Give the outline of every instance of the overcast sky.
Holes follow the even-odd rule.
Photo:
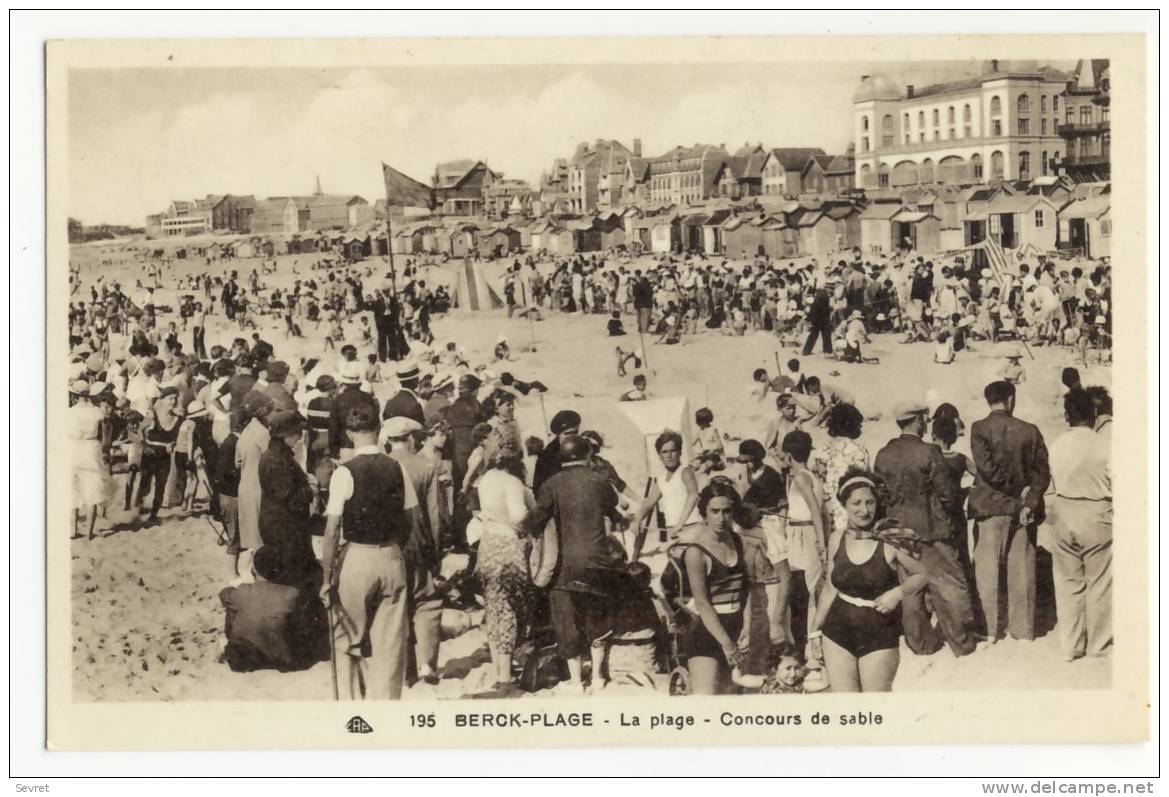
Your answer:
[[[371,202],[383,194],[379,164],[383,161],[426,183],[437,161],[461,158],[483,159],[506,176],[535,181],[556,157],[570,157],[576,142],[613,137],[631,147],[633,137],[641,138],[645,155],[657,155],[677,145],[725,143],[732,150],[748,141],[769,146],[820,146],[830,153],[844,152],[851,131],[851,95],[861,75],[881,71],[916,86],[978,73],[978,63],[738,65],[427,67],[360,69],[165,69],[74,70],[69,77],[69,213],[90,225],[101,221],[142,226],[145,214],[163,211],[170,200],[224,193],[270,195],[311,193],[318,174],[325,192],[360,194]]]

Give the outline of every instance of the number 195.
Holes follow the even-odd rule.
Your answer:
[[[432,728],[436,726],[436,719],[434,714],[411,714],[410,719],[411,727],[422,728]]]

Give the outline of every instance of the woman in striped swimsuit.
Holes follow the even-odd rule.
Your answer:
[[[743,547],[733,529],[734,519],[741,510],[740,497],[728,481],[714,480],[704,488],[698,499],[698,510],[704,521],[693,536],[683,543],[682,559],[693,610],[696,616],[679,639],[679,652],[687,661],[692,694],[725,694],[732,690],[731,673],[740,663],[742,655],[737,644],[743,626],[743,608],[747,585]]]

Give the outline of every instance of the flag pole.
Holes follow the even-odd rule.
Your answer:
[[[391,288],[395,296],[397,295],[396,283],[396,272],[392,242],[393,238],[391,224],[391,200],[386,173],[387,164],[382,163],[383,173],[383,182],[385,190],[386,200],[386,228],[387,250],[389,256]]]

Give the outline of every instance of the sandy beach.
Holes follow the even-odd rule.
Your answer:
[[[331,700],[330,667],[326,661],[299,673],[234,673],[220,660],[224,616],[218,594],[229,578],[229,561],[204,516],[181,517],[176,509],[163,510],[161,525],[136,531],[125,528],[123,514],[114,506],[98,524],[98,539],[72,542],[74,700]],[[583,428],[599,430],[607,443],[603,453],[637,492],[647,476],[640,433],[622,414],[616,399],[631,380],[616,376],[613,347],[642,348],[636,335],[615,339],[605,336],[606,315],[548,314],[538,323],[496,311],[451,313],[431,321],[438,343],[456,339],[471,363],[487,363],[500,333],[511,342],[513,362],[488,365],[493,372],[509,371],[521,380],[539,379],[550,388],[541,400],[534,395],[519,401],[517,416],[524,435],[546,436],[546,419],[562,408],[576,409],[584,419]],[[888,412],[895,403],[908,399],[954,403],[967,425],[987,414],[981,391],[1003,365],[1003,344],[977,343],[950,365],[933,364],[930,344],[903,344],[888,334],[874,336],[867,353],[880,358],[880,364],[846,364],[817,354],[801,359],[804,372],[850,391],[867,419],[860,441],[872,455],[898,432]],[[652,397],[686,396],[691,411],[709,405],[730,449],[739,438],[761,437],[775,406],[750,394],[752,370],[761,366],[774,375],[776,364],[801,355],[764,331],[736,338],[705,330],[675,346],[655,345],[646,337],[645,368]],[[1047,621],[1044,635],[1033,642],[1007,641],[959,660],[947,650],[921,658],[904,649],[895,690],[1104,688],[1110,683],[1109,659],[1061,660],[1057,638]],[[487,689],[487,649],[479,615],[449,610],[444,613],[440,684],[411,687],[406,698],[460,698]],[[1039,426],[1049,443],[1065,428],[1058,400],[1060,370],[1069,364],[1080,368],[1084,384],[1111,385],[1108,366],[1085,366],[1071,349],[1043,348],[1024,360],[1028,380],[1020,388],[1016,415]],[[88,300],[88,286],[98,278],[119,282],[135,298],[134,282],[146,274],[139,263],[120,248],[84,246],[71,250],[72,261],[81,265],[82,289],[71,298]],[[295,370],[298,357],[321,356],[323,335],[305,328],[306,340],[287,340],[278,317],[260,317],[258,331]],[[291,286],[294,260],[301,279],[322,278],[303,255],[279,258],[279,273],[262,277],[270,287]],[[158,303],[175,306],[174,278],[206,269],[202,260],[177,262],[166,272]],[[208,346],[251,334],[227,328],[224,316],[209,316]],[[614,683],[602,697],[666,689],[664,674],[648,685]],[[211,264],[211,274],[237,269],[244,278],[259,260]],[[377,266],[377,274],[364,278],[368,286],[380,286],[384,265],[376,258],[357,267]],[[653,551],[647,561],[659,573],[665,556]],[[351,319],[349,342],[357,343],[356,319]],[[461,562],[449,556],[443,568],[454,571]],[[1050,570],[1050,560],[1040,555],[1040,570]],[[822,431],[812,436],[818,445],[826,439]],[[128,262],[100,265],[103,258]],[[957,448],[970,453],[963,437]],[[180,336],[189,349],[190,333]],[[626,329],[637,328],[627,315]]]

